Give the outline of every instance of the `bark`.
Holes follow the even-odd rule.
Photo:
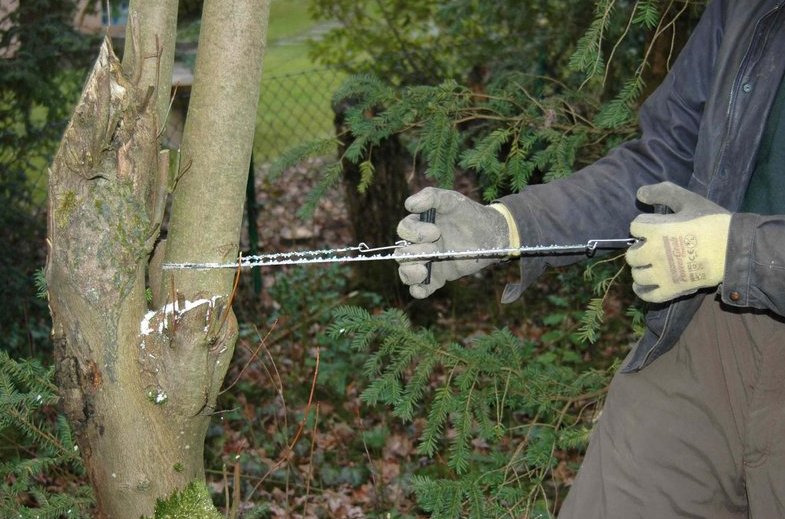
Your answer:
[[[169,279],[153,286],[157,295],[150,309],[145,296],[146,279],[163,279],[156,266],[164,255],[162,246],[147,267],[161,223],[167,192],[168,156],[159,151],[159,135],[169,91],[165,45],[172,43],[160,35],[173,33],[177,1],[156,2],[146,1],[132,3],[131,25],[136,27],[122,67],[106,40],[50,169],[47,276],[59,386],[96,494],[101,517],[136,519],[153,513],[155,501],[203,477],[203,444],[210,417],[234,347],[237,325],[228,304],[229,284],[202,283],[198,274],[195,283]],[[185,224],[169,231],[170,240],[183,243],[182,254],[189,257],[206,247],[208,258],[218,249],[229,257],[239,238],[239,224],[225,206],[235,204],[241,212],[247,162],[236,170],[226,164],[240,163],[249,153],[254,131],[245,116],[255,114],[267,13],[267,1],[206,1],[202,44],[208,56],[230,62],[243,70],[215,67],[210,58],[202,59],[203,83],[210,84],[209,71],[227,75],[217,77],[218,89],[205,88],[209,100],[217,105],[244,103],[245,118],[233,120],[232,111],[218,105],[219,122],[196,118],[191,131],[199,145],[213,150],[206,161],[193,159],[196,179],[200,168],[208,169],[213,184],[239,184],[239,196],[227,188],[218,195],[235,197],[214,205],[208,198],[217,193],[215,189],[178,189],[174,201],[203,208],[202,218],[213,222],[200,238]],[[238,140],[230,146],[209,134],[226,132]],[[212,26],[224,24],[237,33],[213,33]],[[196,111],[210,112],[209,102],[204,101]],[[211,124],[205,133],[197,127]],[[241,130],[226,128],[238,123]]]
[[[128,23],[126,27],[126,44],[122,64],[125,74],[134,77],[139,89],[154,90],[156,113],[161,121],[165,121],[170,101],[170,90],[176,38],[177,6],[169,1],[151,1],[137,0],[132,2],[129,7]]]
[[[246,185],[255,125],[269,5],[269,0],[209,0],[204,3],[202,24],[192,92],[184,132],[177,185],[175,190],[165,254],[166,262],[232,262],[237,258]],[[168,291],[172,286],[189,297],[202,293],[227,294],[231,291],[233,271],[180,271],[164,280],[161,293]]]

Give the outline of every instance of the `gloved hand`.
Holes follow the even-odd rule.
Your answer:
[[[631,235],[643,241],[627,249],[626,261],[632,268],[633,290],[642,300],[659,303],[696,292],[700,288],[713,287],[721,284],[724,274],[728,237],[731,216],[729,212],[701,196],[669,182],[641,187],[636,195],[639,201],[651,205],[664,205],[674,211],[670,214],[641,214],[632,221],[630,228]]]
[[[457,192],[428,187],[405,200],[405,208],[413,213],[401,220],[397,228],[399,236],[412,244],[396,250],[396,255],[430,253],[448,251],[519,247],[518,231],[509,212],[502,204],[482,205]],[[400,258],[399,275],[404,284],[409,285],[410,294],[416,298],[425,298],[450,281],[476,272],[489,265],[499,262],[501,258],[476,258],[457,260],[436,260],[431,263],[430,283],[424,284],[428,273],[427,261],[417,261]],[[435,223],[420,222],[418,215],[432,208],[436,210]]]

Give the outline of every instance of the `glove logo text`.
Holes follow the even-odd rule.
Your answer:
[[[686,235],[679,235],[663,236],[663,242],[665,254],[667,260],[672,281],[675,284],[681,284],[699,281],[706,279],[706,274],[704,271],[704,265],[700,263],[697,250],[698,240],[696,235],[690,234]]]

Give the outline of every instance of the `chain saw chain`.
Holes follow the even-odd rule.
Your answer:
[[[429,261],[541,255],[580,254],[591,256],[599,249],[627,248],[638,241],[633,238],[621,239],[592,239],[584,244],[525,246],[514,248],[499,248],[464,250],[451,250],[426,253],[385,252],[402,248],[413,244],[407,241],[399,241],[392,245],[372,247],[364,243],[340,248],[284,252],[257,255],[241,256],[233,263],[204,262],[164,263],[161,267],[166,270],[188,269],[193,270],[228,269],[335,263],[363,262],[391,260],[400,261]]]

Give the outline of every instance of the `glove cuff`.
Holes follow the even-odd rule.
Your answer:
[[[503,203],[494,203],[487,206],[499,212],[504,218],[507,223],[508,233],[508,247],[512,249],[517,249],[521,247],[520,238],[516,224],[512,215],[508,208]],[[515,257],[520,256],[520,253],[514,253],[510,256]]]

